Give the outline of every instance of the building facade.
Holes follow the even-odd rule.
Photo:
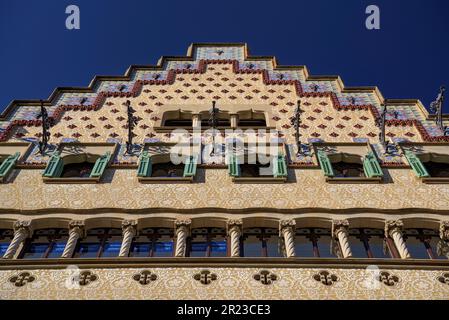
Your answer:
[[[280,66],[272,56],[249,56],[246,44],[191,44],[185,57],[162,57],[155,66],[131,66],[124,76],[96,76],[87,88],[57,88],[47,101],[12,101],[0,118],[0,299],[449,299],[449,117],[431,115],[418,100],[386,100],[376,87],[347,88],[338,76],[311,76],[305,66]]]

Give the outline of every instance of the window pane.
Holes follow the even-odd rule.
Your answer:
[[[406,245],[409,252],[412,258],[419,259],[428,259],[430,258],[428,253],[425,247],[424,243],[415,237],[411,236],[408,236],[406,240]]]
[[[151,244],[149,243],[144,243],[140,242],[138,243],[133,243],[130,250],[130,256],[133,257],[148,257],[150,252],[151,246]]]
[[[248,236],[244,242],[244,256],[247,257],[261,257],[262,255],[262,243],[260,239],[258,237],[254,236]]]
[[[211,256],[216,257],[223,257],[227,256],[227,245],[226,241],[222,240],[223,241],[211,241]]]
[[[79,247],[79,250],[76,256],[82,258],[93,258],[97,257],[97,254],[100,247],[100,243],[81,243]]]
[[[48,255],[48,258],[60,258],[63,252],[66,245],[66,242],[64,241],[59,241],[54,243]]]
[[[297,257],[314,257],[313,248],[313,243],[305,236],[296,236],[295,241],[295,252]]]
[[[276,236],[272,236],[266,239],[267,247],[268,257],[283,257],[283,255],[280,251],[279,244],[279,238]]]
[[[9,245],[9,242],[1,242],[0,245],[0,256],[3,256],[7,249]]]
[[[168,241],[164,242],[156,242],[153,254],[154,257],[169,257],[173,256],[173,242],[171,241]]]
[[[351,250],[354,258],[368,258],[368,255],[364,244],[360,239],[355,236],[349,236],[349,241]]]
[[[111,241],[105,243],[101,257],[117,257],[120,251],[122,241]]]
[[[47,249],[49,245],[49,243],[43,243],[37,244],[31,244],[27,249],[23,256],[23,259],[35,259],[42,258]]]
[[[329,236],[320,236],[318,240],[318,247],[319,253],[321,258],[333,258],[336,256],[331,253],[331,237]]]
[[[192,242],[191,244],[190,257],[204,257],[206,256],[207,248],[207,242]]]
[[[439,237],[432,237],[430,241],[430,244],[432,248],[434,255],[435,259],[448,259],[449,257],[449,243],[442,241],[441,241]]]
[[[387,248],[386,250],[387,252],[384,253],[384,242],[383,238],[375,236],[374,236],[370,238],[369,242],[369,246],[373,255],[374,258],[390,258],[390,256]]]

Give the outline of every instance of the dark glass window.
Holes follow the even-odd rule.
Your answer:
[[[108,228],[97,228],[95,229],[89,229],[85,238],[81,239],[78,244],[77,249],[74,256],[78,258],[96,258],[117,257],[119,253],[122,241],[122,232],[120,229]]]
[[[274,228],[250,228],[248,229],[244,229],[243,234],[243,256],[248,257],[281,257],[284,255],[280,252],[279,243],[279,230]]]
[[[265,119],[240,119],[238,122],[238,126],[241,127],[265,127],[267,126],[266,121]]]
[[[61,177],[68,178],[89,178],[92,170],[94,166],[94,163],[87,162],[83,162],[81,163],[73,163],[65,165],[62,172]]]
[[[423,164],[431,177],[449,177],[449,164],[447,163],[443,163],[428,161],[430,162],[424,162]]]
[[[139,236],[135,237],[131,246],[130,253],[130,257],[169,257],[173,256],[173,250],[174,246],[173,242],[174,230],[167,228],[147,228],[139,231]]]
[[[175,165],[170,162],[166,163],[161,163],[153,164],[152,167],[152,172],[151,176],[154,177],[183,177],[184,171],[184,166],[183,164]]]
[[[4,255],[8,248],[10,243],[13,238],[14,233],[13,230],[9,229],[0,229],[0,257],[2,257]]]
[[[41,229],[35,231],[32,238],[27,240],[21,253],[19,258],[26,259],[56,258],[59,258],[62,254],[68,239],[68,233],[67,229]]]
[[[343,161],[340,162],[332,163],[332,167],[336,178],[355,177],[365,177],[363,166],[362,164],[356,163],[341,162]]]
[[[171,127],[192,127],[193,123],[192,124],[192,119],[169,119],[164,121],[164,126]]]
[[[217,122],[217,127],[230,127],[231,125],[230,121],[229,119],[219,118]],[[210,127],[209,119],[202,119],[201,122],[201,127],[206,127],[204,128]]]
[[[190,239],[189,244],[188,256],[193,257],[223,257],[227,256],[227,243],[226,230],[222,228],[197,228],[192,230]]]
[[[295,253],[297,257],[314,257],[331,258],[335,257],[335,256],[331,249],[331,229],[315,228],[300,228],[296,230],[295,245]]]
[[[240,164],[240,167],[241,177],[268,177],[273,176],[272,171],[270,168],[270,163],[265,164],[261,164],[258,162],[255,164],[247,164],[249,163]]]
[[[349,240],[352,253],[354,258],[391,258],[392,256],[389,249],[388,243],[385,242],[384,230],[380,229],[358,228],[356,229],[350,229],[349,234]]]
[[[438,231],[429,229],[406,229],[403,233],[404,240],[406,241],[407,248],[412,258],[419,259],[447,259],[445,250],[439,250],[439,246],[441,249],[445,245],[440,239]]]

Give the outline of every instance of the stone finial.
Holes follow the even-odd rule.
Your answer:
[[[332,223],[332,238],[336,238],[338,233],[338,232],[342,231],[347,232],[349,231],[349,221],[345,219],[341,220],[333,220]]]
[[[385,222],[385,235],[389,237],[391,237],[391,235],[393,232],[397,232],[402,233],[403,224],[402,220],[389,220]]]
[[[439,231],[441,240],[445,241],[449,241],[449,221],[442,221],[440,224],[440,226]]]

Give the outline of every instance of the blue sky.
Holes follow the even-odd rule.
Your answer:
[[[386,98],[418,98],[427,106],[435,99],[441,84],[449,85],[449,0],[376,0],[366,1],[362,0],[254,1],[169,0],[161,1],[127,0],[48,0],[42,1],[0,0],[0,111],[14,99],[46,99],[57,86],[87,86],[95,75],[122,75],[130,64],[155,64],[160,55],[185,55],[188,45],[193,42],[247,42],[253,55],[276,55],[280,64],[307,65],[311,73],[317,75],[339,74],[347,86],[377,85]],[[365,26],[365,8],[371,4],[379,5],[381,16],[381,30],[367,30]],[[67,30],[65,8],[71,4],[79,5],[81,13],[81,30]],[[449,114],[449,97],[445,104],[445,112]]]

